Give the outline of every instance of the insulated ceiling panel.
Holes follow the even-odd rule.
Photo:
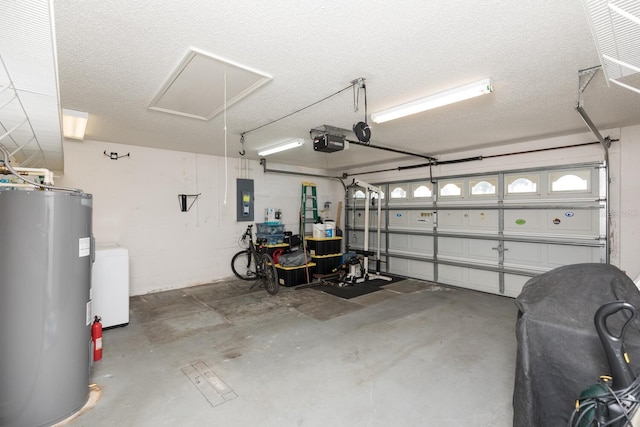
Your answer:
[[[195,49],[190,49],[184,58],[149,105],[149,109],[204,120],[208,120],[224,111],[225,107],[229,107],[271,80],[272,76]]]

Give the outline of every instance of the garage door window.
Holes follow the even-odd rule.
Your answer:
[[[430,198],[433,196],[432,189],[432,185],[429,183],[419,183],[413,185],[413,197],[414,199],[425,198]]]
[[[535,174],[528,174],[526,175],[511,175],[506,177],[507,189],[507,194],[538,194],[538,184],[540,180],[539,175]]]
[[[470,179],[469,182],[469,192],[472,197],[493,196],[497,194],[497,177],[482,177],[484,178]]]
[[[392,199],[406,199],[407,197],[407,186],[405,185],[398,185],[400,186],[396,186],[391,190],[390,194]]]
[[[590,192],[590,178],[591,174],[589,170],[578,170],[574,171],[560,171],[550,172],[549,179],[551,185],[550,192],[553,193],[580,192]]]
[[[458,198],[462,196],[462,192],[463,186],[462,181],[441,181],[441,186],[438,194],[442,197],[458,197]]]
[[[358,189],[353,192],[353,198],[358,199],[365,199],[366,195],[365,194],[362,190]]]

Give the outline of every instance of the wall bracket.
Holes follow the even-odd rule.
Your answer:
[[[199,194],[178,194],[179,203],[181,212],[188,212],[191,208],[197,199],[201,194],[202,193],[197,193]],[[193,197],[193,199],[190,204],[188,204],[187,199],[189,197]]]
[[[126,157],[130,157],[130,153],[128,153],[125,155],[118,155],[118,153],[117,152],[113,152],[107,153],[105,149],[104,154],[104,155],[108,157],[112,160],[118,160],[119,158]]]

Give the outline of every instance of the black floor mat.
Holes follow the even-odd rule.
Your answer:
[[[392,281],[381,279],[375,279],[356,284],[343,286],[324,284],[320,285],[310,286],[311,289],[320,291],[345,299],[349,299],[375,292],[382,289],[382,286],[402,280],[403,278],[386,275],[384,277],[390,277]]]

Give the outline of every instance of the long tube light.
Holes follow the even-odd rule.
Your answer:
[[[83,140],[88,120],[88,113],[85,112],[67,109],[63,109],[63,135],[68,138]]]
[[[492,79],[488,78],[483,80],[439,93],[375,113],[371,114],[371,120],[376,123],[381,123],[418,113],[478,96],[493,92]]]
[[[305,143],[303,139],[292,139],[294,140],[289,140],[285,142],[262,150],[258,152],[258,156],[266,156],[287,150],[301,146]]]

